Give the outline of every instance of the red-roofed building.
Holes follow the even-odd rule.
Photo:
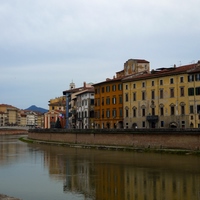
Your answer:
[[[149,73],[150,64],[148,61],[141,59],[130,59],[124,63],[124,69],[118,72],[116,72],[116,76],[115,76],[111,79],[107,78],[106,81],[100,82],[93,85],[95,90],[95,117],[94,121],[95,125],[95,128],[99,129],[104,129],[104,128],[108,129],[123,128],[123,95],[122,84],[121,79],[127,76],[138,73]]]
[[[133,74],[122,79],[123,87],[123,97],[124,101],[123,105],[124,123],[124,128],[170,128],[174,127],[181,128],[200,128],[200,60],[196,63],[177,67],[176,66],[169,68],[160,68],[156,70],[152,70],[151,73],[141,73]]]

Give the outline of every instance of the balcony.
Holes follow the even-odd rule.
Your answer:
[[[146,120],[150,122],[157,122],[159,119],[158,115],[150,115],[146,117]]]

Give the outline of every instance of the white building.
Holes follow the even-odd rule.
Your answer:
[[[77,120],[76,121],[76,128],[81,129],[91,129],[93,128],[94,110],[94,89],[92,88],[83,91],[76,95],[77,98],[76,103]]]
[[[31,111],[29,112],[27,112],[26,115],[26,125],[31,127],[39,125],[37,123],[37,114],[35,112]]]

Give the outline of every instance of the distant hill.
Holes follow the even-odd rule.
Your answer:
[[[40,107],[38,107],[34,105],[30,106],[31,107],[24,109],[27,110],[34,111],[44,113],[48,112],[48,110]]]

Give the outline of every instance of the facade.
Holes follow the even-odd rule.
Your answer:
[[[51,110],[44,114],[44,120],[45,118],[44,123],[45,123],[44,126],[46,128],[55,128],[55,125],[59,117],[59,120],[61,124],[61,128],[64,128],[65,126],[65,111],[63,111]]]
[[[36,127],[38,125],[37,122],[37,114],[35,112],[31,111],[30,111],[26,113],[26,122],[27,126],[32,127]]]
[[[76,128],[81,129],[93,129],[94,127],[94,90],[92,87],[91,89],[87,89],[80,93],[76,95],[76,111],[77,115],[76,124]]]
[[[1,119],[2,123],[6,126],[13,126],[20,125],[20,110],[17,108],[13,106],[5,104],[0,104],[0,112],[5,114],[1,114]]]
[[[4,112],[0,111],[0,126],[6,126],[7,124],[7,114]]]
[[[127,128],[175,128],[200,128],[200,60],[198,63],[177,67],[176,66],[169,68],[161,68],[157,70],[152,70],[151,73],[138,73],[122,79],[123,87],[123,98],[124,102],[123,106],[124,120],[124,127]]]
[[[55,110],[58,111],[65,111],[66,102],[66,98],[65,96],[62,96],[58,97],[54,99],[50,99],[49,102],[48,107],[49,105],[49,111]]]
[[[97,129],[101,129],[108,128],[106,129],[118,128],[122,128],[123,124],[123,94],[122,87],[121,78],[115,78],[113,79],[108,79],[104,82],[94,84],[95,92],[95,117],[94,121],[96,130]]]
[[[54,128],[57,120],[59,118],[61,125],[62,128],[66,127],[65,126],[65,121],[66,103],[66,98],[65,96],[61,96],[54,99],[50,99],[49,104],[49,110],[48,112],[44,114],[44,128]],[[41,119],[41,124],[42,122],[42,117]]]
[[[67,90],[63,91],[63,95],[66,97],[66,126],[64,126],[68,129],[69,128],[76,128],[77,114],[76,107],[77,95],[86,90],[91,89],[93,88],[92,84],[86,84],[86,82],[83,83],[83,87],[76,88],[74,82],[70,83],[69,90]]]
[[[107,129],[123,128],[123,92],[122,81],[121,83],[122,78],[129,76],[132,74],[141,73],[148,73],[149,71],[150,64],[148,61],[140,59],[130,59],[124,63],[124,69],[118,72],[116,72],[116,76],[113,77],[113,79],[106,79],[106,81],[98,83],[93,85],[95,90],[95,117],[94,121],[95,125],[95,128],[100,129],[108,128]]]

